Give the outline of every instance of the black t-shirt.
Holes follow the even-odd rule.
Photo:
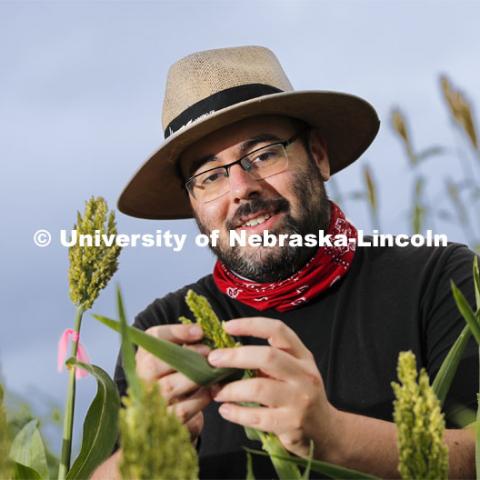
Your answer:
[[[260,316],[279,319],[295,331],[305,345],[313,354],[323,378],[328,399],[338,409],[390,421],[392,417],[394,396],[390,383],[397,379],[396,368],[399,351],[411,350],[416,355],[418,367],[426,369],[432,381],[449,349],[465,324],[457,309],[451,294],[450,279],[454,281],[473,306],[474,300],[472,269],[474,253],[460,243],[438,248],[392,247],[376,248],[358,247],[349,272],[338,282],[308,303],[284,313],[271,309],[261,312],[219,292],[211,275],[155,301],[135,318],[134,325],[143,330],[155,325],[178,322],[179,315],[192,316],[184,300],[186,292],[190,288],[207,297],[220,319],[226,320],[239,317]],[[199,450],[201,470],[201,478],[245,478],[245,455],[241,446],[259,447],[258,442],[251,442],[246,437],[242,427],[226,421],[218,413],[218,405],[214,401],[204,410],[205,422]],[[447,427],[456,427],[449,419],[448,413],[461,404],[476,409],[476,394],[478,390],[478,364],[476,343],[471,339],[445,404],[447,415]],[[254,471],[257,478],[275,478],[268,459],[254,457]],[[124,372],[118,359],[115,374],[115,379],[122,396],[126,390]],[[242,344],[265,344],[265,340],[243,337]]]

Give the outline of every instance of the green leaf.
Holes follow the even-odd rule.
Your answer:
[[[369,474],[339,466],[326,462],[315,460],[311,460],[311,470],[317,473],[323,474],[331,478],[342,479],[374,480],[379,480],[378,477]],[[274,457],[302,466],[307,466],[310,460],[292,456],[288,457],[285,456],[273,455]],[[268,456],[270,455],[262,451],[243,447],[246,451],[257,455]]]
[[[451,409],[448,413],[448,419],[456,424],[460,428],[475,428],[476,424],[476,418],[477,414],[476,410],[471,409],[463,406],[454,404]]]
[[[467,323],[475,338],[478,344],[480,345],[480,327],[478,323],[474,313],[468,302],[461,291],[458,289],[453,281],[451,281],[451,287],[452,291],[457,307]]]
[[[29,468],[37,473],[39,478],[44,479],[48,479],[49,474],[46,456],[45,447],[38,428],[38,419],[33,419],[24,426],[21,431],[17,434],[12,443],[10,453],[10,458],[15,462]]]
[[[267,432],[257,431],[262,444],[262,448],[269,456],[277,475],[280,480],[301,479],[301,475],[299,469],[294,463],[283,460],[291,456],[280,441],[277,435]]]
[[[476,420],[476,429],[475,427],[476,432],[475,455],[476,472],[476,476],[477,480],[480,478],[480,427],[479,429],[480,421],[480,394],[477,394],[477,403],[478,403]]]
[[[302,476],[302,480],[308,480],[310,476],[310,473],[313,459],[314,451],[314,444],[312,440],[310,440],[309,453],[307,460],[308,462],[305,470]]]
[[[83,363],[71,358],[65,363],[70,366],[74,365],[87,371],[97,379],[97,393],[90,406],[84,421],[81,451],[67,475],[66,479],[86,479],[111,453],[118,434],[118,414],[120,406],[120,398],[114,383],[105,371],[97,366]]]
[[[17,462],[13,462],[13,474],[15,480],[42,480],[42,478],[38,472],[29,467]]]
[[[253,470],[253,462],[251,453],[247,452],[246,451],[247,457],[247,465],[246,480],[255,480],[255,478]]]
[[[474,281],[475,297],[476,301],[477,315],[480,315],[480,273],[479,269],[478,256],[474,256],[473,269],[473,275]]]
[[[134,327],[128,326],[127,330],[131,341],[140,346],[157,357],[168,364],[176,370],[182,373],[196,383],[200,385],[206,386],[223,381],[236,379],[242,376],[244,370],[228,368],[215,368],[211,367],[203,356],[195,352],[168,341],[154,337]],[[94,314],[93,317],[102,323],[115,331],[120,332],[121,327],[119,322],[103,316]]]
[[[245,432],[248,439],[254,441],[261,441],[258,431],[250,427],[244,427]]]
[[[465,349],[471,336],[470,326],[466,325],[452,346],[444,360],[433,382],[432,387],[442,406],[457,370]]]
[[[142,394],[142,390],[136,371],[136,366],[135,353],[129,336],[127,326],[128,328],[122,295],[119,287],[117,285],[117,309],[120,322],[122,364],[125,372],[128,385],[131,390],[131,395],[135,398],[139,399]]]

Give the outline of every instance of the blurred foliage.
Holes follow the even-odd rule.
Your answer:
[[[10,450],[10,446],[11,438],[9,434],[6,412],[4,405],[4,390],[1,383],[0,385],[0,478],[7,478],[11,475],[10,471],[11,467],[10,462],[8,456]]]
[[[451,147],[432,145],[420,151],[415,147],[414,137],[406,113],[399,107],[393,108],[390,115],[390,125],[393,132],[402,145],[411,174],[406,179],[410,181],[412,193],[408,214],[411,233],[423,233],[428,229],[435,231],[435,219],[455,224],[460,230],[462,237],[455,240],[463,241],[480,254],[480,216],[478,212],[480,205],[480,151],[479,138],[473,105],[462,91],[456,87],[446,75],[441,75],[440,80],[440,92],[457,139],[458,144]],[[365,202],[368,209],[372,228],[380,230],[380,200],[379,189],[369,164],[365,164],[363,170],[363,185],[360,189],[348,192],[342,192],[337,181],[332,179],[329,184],[332,199],[341,205],[351,200]],[[435,168],[435,159],[445,155],[449,156],[453,172],[461,174],[459,178],[452,174],[443,179],[440,191],[432,193],[433,180],[440,180]],[[426,162],[431,162],[427,174],[420,172]]]
[[[26,398],[10,390],[5,392],[5,404],[7,412],[8,432],[9,438],[13,439],[22,428],[34,419],[38,419],[40,431],[51,427],[57,431],[57,437],[61,437],[62,411],[51,398],[42,398],[43,403],[46,407],[46,412],[42,413],[38,412]],[[58,470],[59,459],[53,452],[44,439],[46,450],[46,454],[50,478],[56,478]]]

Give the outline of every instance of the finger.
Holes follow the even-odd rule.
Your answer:
[[[250,336],[268,340],[269,344],[274,347],[283,350],[300,359],[310,358],[311,354],[294,331],[281,321],[269,318],[261,317],[250,317],[230,320],[224,323],[224,328],[229,334],[239,336]]]
[[[195,324],[169,324],[165,325],[154,326],[144,331],[145,333],[164,340],[179,344],[186,343],[198,343],[203,336],[203,332],[200,326]]]
[[[139,377],[147,381],[155,380],[175,371],[174,369],[167,364],[148,352],[142,349],[139,349],[136,354],[136,370]]]
[[[174,398],[183,396],[194,392],[199,389],[199,385],[195,383],[190,379],[183,374],[179,372],[174,372],[160,378],[158,381],[161,391],[162,396],[169,402]]]
[[[228,367],[244,369],[257,369],[267,374],[268,376],[283,380],[289,380],[296,376],[304,373],[305,368],[300,361],[283,351],[276,348],[265,346],[242,346],[234,348],[218,349],[211,352],[208,357],[209,363],[216,367]]]
[[[284,382],[276,380],[264,378],[250,378],[229,383],[224,386],[218,392],[213,394],[213,399],[217,402],[230,402],[234,403],[241,402],[256,402],[262,405],[274,408],[290,404],[294,404],[295,400],[291,386]]]
[[[194,440],[199,437],[203,428],[204,422],[204,417],[203,412],[199,412],[193,416],[190,420],[185,423],[185,425],[189,431],[190,432],[191,440]]]
[[[174,412],[181,422],[184,424],[194,417],[197,413],[202,411],[212,400],[212,399],[207,389],[201,388],[191,396],[169,406],[168,409],[170,412]]]
[[[219,408],[220,415],[227,420],[246,427],[251,427],[266,432],[271,432],[277,434],[281,434],[288,429],[290,422],[285,414],[288,410],[279,408],[253,407],[243,406],[231,403],[224,403]]]
[[[164,340],[179,344],[188,343],[198,343],[203,336],[203,332],[199,325],[170,324],[151,327],[145,333]],[[137,372],[140,378],[150,381],[161,377],[169,373],[175,371],[171,367],[140,347],[136,353]]]
[[[196,352],[206,357],[212,349],[207,345],[203,344],[184,344],[183,347]]]
[[[139,348],[136,354],[136,367],[138,375],[143,379],[150,381],[155,380],[176,371],[175,369],[152,354],[143,349]],[[184,347],[195,351],[206,357],[211,349],[205,345],[197,343],[198,344],[185,344]]]

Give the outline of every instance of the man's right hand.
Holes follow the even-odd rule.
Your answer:
[[[209,389],[200,386],[150,353],[140,347],[136,354],[137,373],[139,377],[147,381],[157,381],[160,387],[162,396],[167,400],[169,411],[173,411],[190,432],[192,441],[196,441],[200,434],[203,427],[204,420],[202,411],[212,400]],[[200,343],[204,333],[198,325],[169,324],[149,328],[145,332],[155,337],[185,346],[207,357],[211,348]]]

